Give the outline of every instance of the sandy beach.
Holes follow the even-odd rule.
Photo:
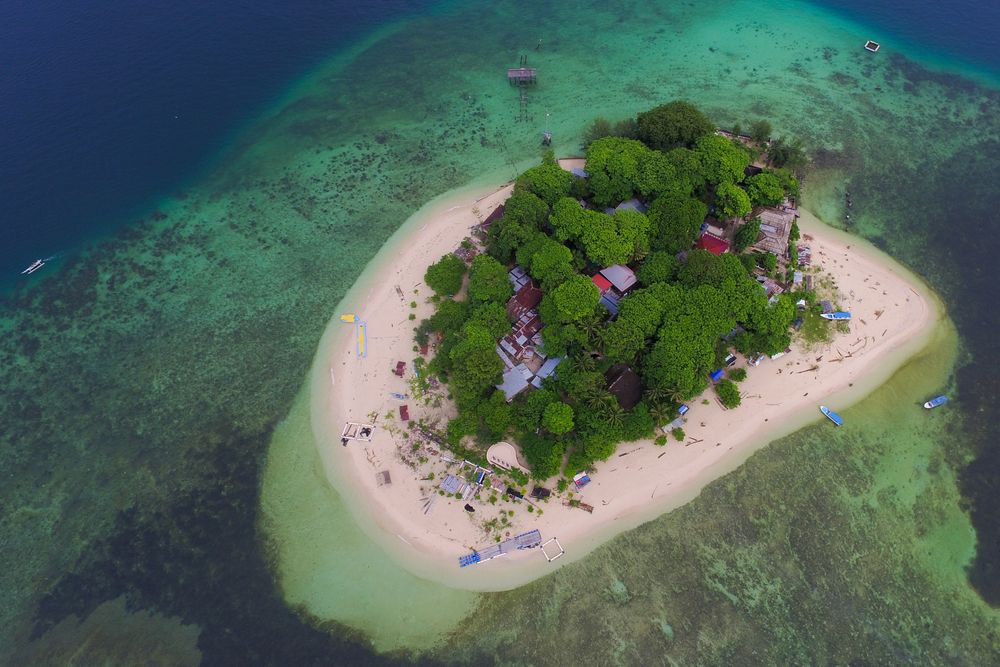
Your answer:
[[[509,196],[511,185],[500,188],[455,191],[433,201],[412,217],[386,244],[335,313],[315,359],[311,381],[312,425],[328,481],[341,493],[363,530],[386,549],[399,564],[418,575],[459,589],[504,590],[524,584],[584,555],[610,537],[692,500],[706,484],[736,468],[760,447],[807,424],[824,420],[817,407],[822,403],[843,411],[887,379],[904,361],[924,347],[943,313],[936,298],[918,278],[868,243],[822,224],[806,211],[799,209],[802,239],[812,247],[812,265],[834,279],[840,304],[853,312],[849,333],[838,333],[832,342],[807,350],[794,342],[790,353],[748,369],[748,379],[741,384],[742,406],[725,411],[710,392],[689,402],[685,440],[657,447],[651,440],[622,444],[610,459],[597,465],[590,484],[574,497],[594,507],[593,513],[566,506],[555,496],[547,502],[476,502],[474,515],[463,510],[464,500],[439,496],[437,486],[448,465],[425,451],[412,453],[397,410],[405,403],[412,419],[440,420],[441,428],[454,411],[446,400],[440,407],[394,398],[392,394],[409,394],[414,352],[413,327],[434,311],[423,276],[428,264],[458,247],[471,229]],[[482,524],[503,512],[509,536],[537,528],[545,539],[556,536],[567,553],[551,563],[535,548],[471,567],[459,568],[457,557],[492,543]],[[376,423],[373,440],[340,444],[346,421]],[[366,323],[367,356],[358,358],[356,326],[339,321],[342,313],[353,313]],[[392,372],[399,360],[408,364],[402,379]],[[415,467],[406,462],[418,456],[428,459]]]

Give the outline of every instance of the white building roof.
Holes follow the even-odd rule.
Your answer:
[[[616,264],[599,271],[615,288],[621,292],[626,291],[634,285],[637,281],[635,274],[631,269],[624,265]]]

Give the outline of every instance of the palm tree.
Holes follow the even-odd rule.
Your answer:
[[[652,404],[658,404],[670,397],[671,393],[666,388],[659,386],[654,386],[646,390],[645,394],[647,401]]]
[[[608,402],[605,406],[604,411],[604,415],[607,420],[612,426],[619,427],[623,425],[625,417],[625,411],[618,403],[616,399],[612,402]]]
[[[653,403],[650,408],[650,414],[657,426],[662,426],[670,421],[671,412],[667,405],[660,403]]]

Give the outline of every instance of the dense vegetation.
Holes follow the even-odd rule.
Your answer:
[[[609,457],[618,443],[648,437],[676,416],[679,403],[700,394],[732,346],[745,354],[776,353],[789,345],[789,326],[797,311],[790,294],[768,300],[753,274],[759,265],[773,273],[774,255],[739,255],[756,240],[760,221],[745,222],[736,237],[736,254],[717,255],[693,247],[708,213],[720,218],[744,218],[755,205],[773,205],[798,188],[791,172],[765,170],[745,180],[755,147],[715,134],[713,125],[698,109],[684,102],[673,102],[616,125],[600,120],[591,128],[587,150],[587,178],[577,178],[560,168],[551,153],[518,178],[502,218],[491,226],[485,240],[487,253],[476,257],[469,268],[467,300],[452,300],[462,273],[447,256],[428,270],[428,282],[439,295],[437,311],[416,330],[419,343],[436,333],[441,341],[429,369],[447,381],[460,415],[448,424],[448,442],[457,448],[467,435],[487,444],[504,437],[518,441],[538,480],[559,473],[568,455],[567,474]],[[516,261],[544,292],[537,309],[542,321],[543,352],[549,357],[563,357],[554,376],[545,379],[542,388],[520,393],[509,405],[498,389],[504,367],[495,350],[497,340],[511,329],[504,305],[513,293],[506,271]],[[600,304],[600,292],[589,276],[614,263],[634,268],[640,283],[620,301],[616,318]],[[642,400],[628,411],[607,388],[605,373],[615,364],[625,364],[641,377]],[[739,405],[739,389],[727,378],[715,386],[720,401],[729,408]],[[635,196],[648,204],[647,212],[608,209]],[[765,122],[754,125],[755,136],[770,135],[770,126]]]

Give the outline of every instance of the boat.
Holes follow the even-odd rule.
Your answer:
[[[820,408],[821,412],[827,417],[835,424],[838,426],[842,426],[844,422],[842,418],[835,412],[826,406],[821,405]]]
[[[944,395],[940,395],[925,402],[922,406],[926,409],[932,409],[940,406],[944,404],[948,401],[948,397]]]
[[[356,315],[352,314],[344,314],[340,316],[340,321],[348,323],[356,323],[357,319]]]
[[[45,265],[45,261],[41,259],[37,259],[28,266],[28,267],[21,272],[21,275],[28,275],[33,273],[41,268]]]
[[[867,40],[864,48],[869,51],[875,53],[880,49],[880,44],[872,40]]]
[[[837,312],[825,313],[820,314],[820,318],[821,317],[828,320],[839,321],[846,321],[851,319],[851,313],[846,311],[835,311]]]

